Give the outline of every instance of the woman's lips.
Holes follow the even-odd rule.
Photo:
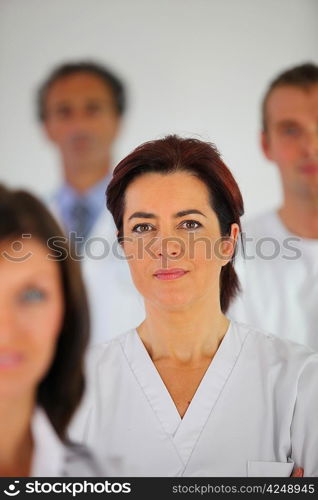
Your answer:
[[[163,269],[155,272],[154,275],[157,279],[164,280],[174,280],[182,277],[183,276],[189,272],[183,269]]]
[[[23,360],[23,356],[20,353],[0,352],[0,370],[3,369],[3,370],[10,369],[17,367]]]

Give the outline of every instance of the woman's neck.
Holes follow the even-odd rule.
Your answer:
[[[218,302],[213,304],[213,299],[207,299],[205,298],[188,307],[177,310],[173,310],[161,307],[152,303],[145,303],[146,309],[146,320],[138,327],[138,332],[150,356],[154,362],[164,359],[169,359],[176,364],[192,366],[197,364],[203,358],[208,358],[212,359],[220,344],[229,326],[229,320],[223,315]]]
[[[34,405],[34,398],[18,396],[20,397],[4,397],[0,403],[0,444],[0,476],[25,476],[29,475],[32,459],[33,445],[31,429],[31,421]]]

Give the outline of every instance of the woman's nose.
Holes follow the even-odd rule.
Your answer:
[[[183,241],[179,238],[169,236],[171,237],[167,237],[159,238],[158,239],[157,253],[158,257],[177,259],[184,253],[184,245]]]

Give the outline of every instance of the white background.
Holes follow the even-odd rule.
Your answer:
[[[0,0],[0,180],[14,186],[25,186],[44,197],[56,187],[61,178],[58,155],[45,139],[35,117],[35,93],[38,85],[54,66],[66,60],[93,59],[107,64],[121,75],[129,87],[129,108],[114,156],[114,164],[139,143],[173,132],[185,135],[192,135],[215,142],[238,181],[244,195],[247,215],[252,215],[278,204],[281,196],[278,176],[275,168],[263,158],[259,146],[259,116],[260,101],[267,84],[279,72],[292,65],[310,60],[318,63],[318,0]]]

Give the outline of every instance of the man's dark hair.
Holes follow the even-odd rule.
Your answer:
[[[318,65],[311,63],[306,63],[288,69],[278,75],[270,84],[263,98],[262,105],[262,123],[263,131],[267,131],[267,121],[266,110],[268,99],[273,90],[279,87],[286,86],[298,87],[304,90],[307,90],[313,86],[313,85],[318,84]]]
[[[115,106],[118,113],[120,116],[124,113],[126,106],[126,94],[123,82],[111,71],[107,68],[97,63],[90,61],[81,61],[77,62],[67,62],[55,68],[49,75],[47,79],[43,82],[38,91],[37,98],[37,114],[40,121],[44,121],[46,117],[46,111],[45,107],[47,94],[51,86],[57,81],[61,79],[75,74],[82,73],[90,74],[99,77],[107,87],[111,88],[113,94]]]

